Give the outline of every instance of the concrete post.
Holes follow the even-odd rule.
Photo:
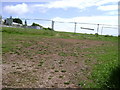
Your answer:
[[[97,24],[97,33],[98,35],[99,28],[99,24]]]
[[[56,21],[52,21],[52,30],[54,30],[54,22]]]
[[[74,32],[75,34],[76,32],[76,25],[77,23],[75,21],[74,25],[75,23]]]

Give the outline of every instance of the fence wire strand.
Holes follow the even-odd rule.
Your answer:
[[[61,29],[63,28],[63,32],[64,30],[69,32],[69,28],[72,32],[76,33],[76,32],[80,33],[81,31],[81,33],[88,32],[84,30],[89,30],[89,32],[94,33],[101,33],[102,36],[103,31],[107,29],[111,29],[109,31],[113,29],[116,29],[117,30],[119,25],[114,25],[106,24],[90,23],[78,22],[74,22],[60,21],[47,19],[35,18],[20,18],[24,23],[25,19],[27,22],[31,24],[31,23],[35,22],[36,24],[36,22],[40,24],[41,25],[43,25],[43,27],[49,27],[56,30]],[[4,17],[2,17],[2,19],[7,19]]]

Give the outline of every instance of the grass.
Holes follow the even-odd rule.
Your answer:
[[[63,73],[67,71],[65,70],[61,70],[62,73],[63,71]]]
[[[92,72],[91,71],[91,76],[87,76],[92,80],[94,81],[92,83],[84,82],[87,83],[86,85],[82,84],[84,86],[81,87],[83,87],[98,88],[102,88],[103,86],[110,87],[109,84],[106,83],[109,82],[110,77],[112,73],[112,71],[118,67],[119,67],[118,64],[119,63],[118,60],[118,52],[117,47],[113,47],[112,45],[108,45],[108,46],[99,47],[99,48],[90,49],[90,52],[91,50],[92,54],[90,54],[86,57],[90,57],[88,58],[92,57],[96,59],[98,63],[96,65],[92,65],[93,69],[94,68]],[[102,50],[105,50],[107,52],[109,53],[98,53],[103,51]],[[86,62],[89,64],[90,64],[90,61]],[[116,78],[119,79],[118,75]],[[81,82],[80,81],[80,86],[81,84],[82,82]]]
[[[52,77],[48,77],[49,80],[53,78]]]
[[[42,30],[30,29],[26,29],[22,28],[24,29],[19,28],[15,29],[17,28],[13,28],[3,27],[2,30],[2,32],[12,34],[13,34],[28,35],[26,36],[30,35],[28,36],[33,35],[33,36],[36,35],[34,36],[39,35],[39,37],[54,37],[63,38],[67,38],[82,39],[96,40],[111,41],[115,41],[117,37],[113,36],[115,37],[112,36],[100,35],[97,37],[95,35],[91,34],[81,34],[77,33],[65,32],[59,32],[46,30]],[[110,38],[107,38],[108,37]]]
[[[68,82],[64,82],[65,85],[69,85],[71,83],[67,81]]]
[[[38,66],[42,66],[44,63],[43,59],[42,61],[39,62]]]
[[[62,56],[66,56],[68,55],[64,52],[60,52],[59,54],[58,52],[58,55]]]
[[[60,72],[57,70],[55,70],[55,72]]]
[[[63,76],[59,76],[59,78],[63,78]]]
[[[49,45],[51,45],[51,41],[47,42],[48,44],[48,46],[42,46],[41,44],[35,43],[37,42],[44,38],[51,38],[49,39],[56,38],[70,39],[83,40],[92,40],[103,41],[110,44],[104,44],[101,46],[96,47],[92,48],[86,48],[82,49],[80,48],[76,48],[77,52],[80,52],[78,53],[71,53],[73,52],[71,48],[71,52],[67,53],[61,50],[56,53],[58,56],[66,58],[68,56],[74,56],[74,57],[79,59],[79,53],[86,52],[90,52],[87,54],[80,54],[81,58],[85,58],[85,64],[89,66],[93,69],[90,71],[90,75],[86,75],[86,77],[89,79],[82,81],[84,80],[80,79],[79,80],[78,86],[79,85],[84,88],[116,88],[114,87],[120,88],[119,84],[120,82],[120,77],[119,79],[120,73],[120,66],[118,60],[118,37],[105,35],[98,35],[98,36],[90,34],[84,34],[65,32],[60,32],[45,30],[28,29],[14,28],[3,27],[2,30],[2,47],[3,57],[4,55],[4,54],[8,53],[20,55],[22,51],[22,53],[28,55],[29,58],[33,59],[32,55],[34,54],[31,52],[35,52],[35,56],[37,54],[44,55],[51,54],[54,52],[54,48],[53,51],[49,51],[49,48],[50,47],[54,47]],[[34,51],[34,48],[33,48],[28,51],[27,51],[23,49],[32,46],[34,45],[39,45],[40,49],[41,47],[40,51]],[[44,61],[39,61],[38,66],[41,66],[43,65]],[[75,59],[74,64],[79,62],[78,60],[76,61]],[[62,69],[61,72],[66,72],[63,67],[63,71]],[[63,62],[64,61],[60,61],[59,64],[62,64]],[[64,82],[64,84],[69,84],[69,82]],[[59,73],[59,70],[56,70],[54,71]],[[22,67],[20,68],[18,67],[17,69],[22,69]],[[61,76],[59,76],[59,78],[64,78]],[[53,70],[56,67],[52,67]],[[4,61],[3,64],[7,62],[5,61]],[[44,49],[48,49],[48,50],[42,50]],[[60,46],[56,46],[59,47],[60,49]],[[50,78],[47,79],[51,79],[51,76]],[[13,72],[16,73],[18,72]],[[79,75],[78,78],[80,77]],[[78,42],[77,44],[79,44]],[[39,67],[41,68],[43,67]]]
[[[48,37],[46,38],[65,38],[80,39],[92,40],[107,41],[115,42],[116,41],[117,43],[117,37],[110,37],[110,36],[108,37],[99,35],[97,38],[95,35],[87,34],[83,34],[75,33],[77,34],[66,32],[60,32],[45,30],[28,29],[14,28],[3,27],[2,30],[3,33],[2,34],[3,38],[4,36],[3,40],[4,42],[2,43],[3,53],[5,52],[12,51],[14,52],[16,48],[15,48],[16,46],[14,45],[21,45],[22,43],[22,46],[27,47],[33,45],[36,41],[37,39],[38,41],[40,38],[40,37],[44,38]],[[67,54],[63,52],[59,53],[60,56],[66,56]],[[44,51],[42,52],[37,52],[41,54],[42,54],[46,53]],[[26,40],[29,40],[29,42],[26,42]],[[73,55],[77,56],[76,54]],[[36,38],[36,40],[35,40],[34,38]],[[10,40],[9,41],[9,42],[6,41]],[[16,51],[15,53],[17,53]],[[13,41],[15,42],[12,42]]]

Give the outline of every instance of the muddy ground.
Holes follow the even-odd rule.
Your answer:
[[[86,57],[91,53],[93,53],[86,49],[97,47],[99,47],[106,44],[107,43],[103,41],[87,40],[67,39],[51,38],[53,39],[45,38],[44,38],[39,41],[33,42],[34,41],[29,41],[30,43],[32,42],[35,44],[28,46],[24,47],[23,44],[23,43],[27,41],[21,40],[18,41],[22,43],[15,46],[17,47],[15,49],[3,54],[3,61],[2,68],[3,74],[2,76],[3,80],[2,84],[4,88],[5,87],[10,88],[10,87],[15,88],[43,88],[45,87],[50,88],[54,87],[65,88],[71,87],[72,88],[81,88],[81,85],[78,83],[86,80],[89,82],[93,82],[88,78],[92,70],[92,65],[96,64],[97,63],[96,59],[92,57],[90,58]]]

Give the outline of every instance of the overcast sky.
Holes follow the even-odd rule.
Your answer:
[[[118,0],[21,0],[2,0],[2,16],[5,17],[10,17],[10,16],[22,18],[35,18],[48,19],[60,21],[75,22],[92,23],[106,24],[117,25],[118,23]],[[69,31],[73,30],[74,26],[74,25],[70,24],[72,25],[65,24],[61,26],[61,24],[56,24],[56,28],[63,31]],[[44,25],[48,24],[46,25],[50,26],[51,24],[51,22],[44,23],[40,22]],[[111,29],[111,33],[117,34],[117,29],[115,30],[114,28],[113,32]],[[91,26],[88,25],[88,27],[92,28],[96,28],[96,26],[91,27]],[[92,30],[91,34],[93,32]],[[62,27],[65,26],[67,27]],[[71,26],[73,27],[70,27]],[[78,30],[79,32],[79,29]]]

